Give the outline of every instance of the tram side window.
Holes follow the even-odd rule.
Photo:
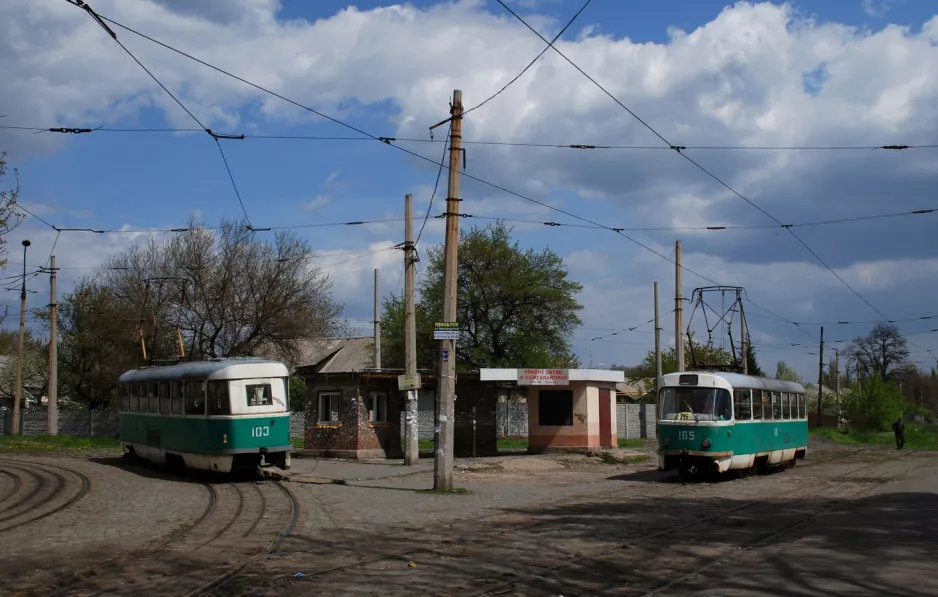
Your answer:
[[[760,390],[753,390],[752,414],[754,420],[763,420],[763,401],[765,393]]]
[[[227,415],[231,412],[229,399],[228,386],[228,381],[210,381],[208,384],[208,405],[209,415]]]
[[[799,402],[799,417],[803,419],[807,418],[806,405],[806,395],[801,394],[798,396]]]
[[[149,412],[148,404],[147,391],[147,384],[143,383],[138,383],[137,386],[138,408],[138,412],[144,413]]]
[[[185,384],[185,415],[205,415],[205,383],[198,381],[187,381]]]
[[[157,382],[151,382],[147,384],[147,389],[149,404],[149,413],[159,413],[159,401],[158,386]]]
[[[162,381],[164,382],[159,382],[158,389],[160,404],[160,414],[170,414],[170,405],[169,386],[168,382]]]
[[[248,407],[267,406],[271,405],[273,403],[272,396],[271,384],[250,384],[246,386],[246,398]]]
[[[785,420],[790,419],[790,401],[789,394],[785,392],[780,393],[781,411],[781,419]]]
[[[119,411],[125,412],[129,410],[129,405],[128,384],[124,383],[119,385]]]
[[[771,400],[771,417],[766,418],[772,418],[776,420],[781,420],[781,413],[780,392],[770,392]]]
[[[184,401],[183,386],[183,382],[174,381],[170,383],[171,410],[171,414],[183,414]]]
[[[736,420],[752,420],[752,415],[751,390],[747,389],[744,390],[738,389],[734,391],[734,415]]]

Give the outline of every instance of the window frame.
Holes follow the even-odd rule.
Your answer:
[[[265,382],[263,383],[251,383],[243,385],[244,389],[245,405],[248,408],[254,408],[258,407],[271,406],[274,404],[273,393],[273,384],[270,382]],[[258,388],[262,387],[266,388],[266,402],[258,404],[252,404],[252,388]]]
[[[379,390],[374,390],[370,392],[369,421],[372,424],[383,424],[388,423],[388,392]],[[383,416],[379,418],[379,416],[383,411]]]
[[[207,412],[208,416],[227,416],[232,414],[231,403],[230,389],[228,380],[209,380],[207,384],[206,399]],[[220,403],[223,399],[224,404]]]
[[[753,403],[752,398],[753,390],[744,388],[738,389],[734,388],[733,397],[733,420],[742,421],[747,421],[752,420],[753,414]],[[744,403],[748,408],[746,409],[741,409],[737,406]],[[741,396],[748,399],[745,401],[740,401]]]
[[[317,396],[317,424],[326,425],[330,425],[339,424],[341,417],[341,401],[342,393],[339,391],[331,390],[329,391],[320,391]],[[329,397],[329,409],[323,409],[323,399]],[[328,418],[323,418],[324,410],[328,410]],[[335,419],[332,418],[333,413],[335,413]],[[334,398],[335,403],[331,402]]]

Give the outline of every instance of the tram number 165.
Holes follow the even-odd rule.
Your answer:
[[[694,440],[695,435],[693,430],[678,430],[678,438],[682,440]]]
[[[270,430],[270,426],[256,426],[251,428],[251,433],[252,437],[265,437],[269,436]]]

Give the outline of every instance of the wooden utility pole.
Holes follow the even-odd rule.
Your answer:
[[[443,322],[453,324],[457,322],[457,266],[459,211],[459,171],[461,155],[461,130],[463,109],[460,90],[456,89],[453,94],[451,109],[451,120],[449,172],[444,253],[444,291]],[[441,340],[441,363],[439,383],[439,413],[437,423],[439,427],[439,440],[435,455],[434,476],[434,490],[450,490],[453,486],[453,466],[456,365],[456,341],[450,338]]]
[[[57,435],[58,428],[57,413],[57,310],[56,287],[56,276],[55,255],[50,255],[50,292],[51,296],[49,308],[50,312],[50,334],[49,357],[49,377],[48,428],[47,433],[52,436]]]
[[[415,268],[416,258],[412,214],[412,194],[407,194],[405,198],[405,350],[405,375],[408,381],[405,405],[405,465],[415,465],[419,463],[418,426],[418,389],[420,384],[417,377],[416,356],[415,288]]]
[[[820,329],[819,365],[818,372],[818,386],[817,409],[817,427],[821,427],[822,403],[822,399],[823,390],[822,392],[823,370],[824,361],[823,352],[824,344],[823,340],[824,330],[823,325]]]
[[[12,415],[12,424],[11,435],[19,435],[20,431],[20,405],[22,398],[22,378],[26,308],[26,269],[27,249],[31,244],[29,240],[22,240],[23,252],[23,272],[21,292],[21,308],[17,359],[16,382],[14,390],[14,401]]]
[[[683,325],[683,308],[682,285],[682,251],[681,240],[676,241],[675,276],[675,339],[676,361],[676,371],[684,371],[684,340],[682,331]]]
[[[379,295],[379,269],[375,267],[374,272],[374,368],[378,370],[382,370],[381,357],[381,327],[380,318]]]

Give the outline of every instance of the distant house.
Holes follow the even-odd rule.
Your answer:
[[[633,385],[626,382],[619,382],[615,384],[617,402],[632,401],[640,400],[647,393],[641,382]]]

